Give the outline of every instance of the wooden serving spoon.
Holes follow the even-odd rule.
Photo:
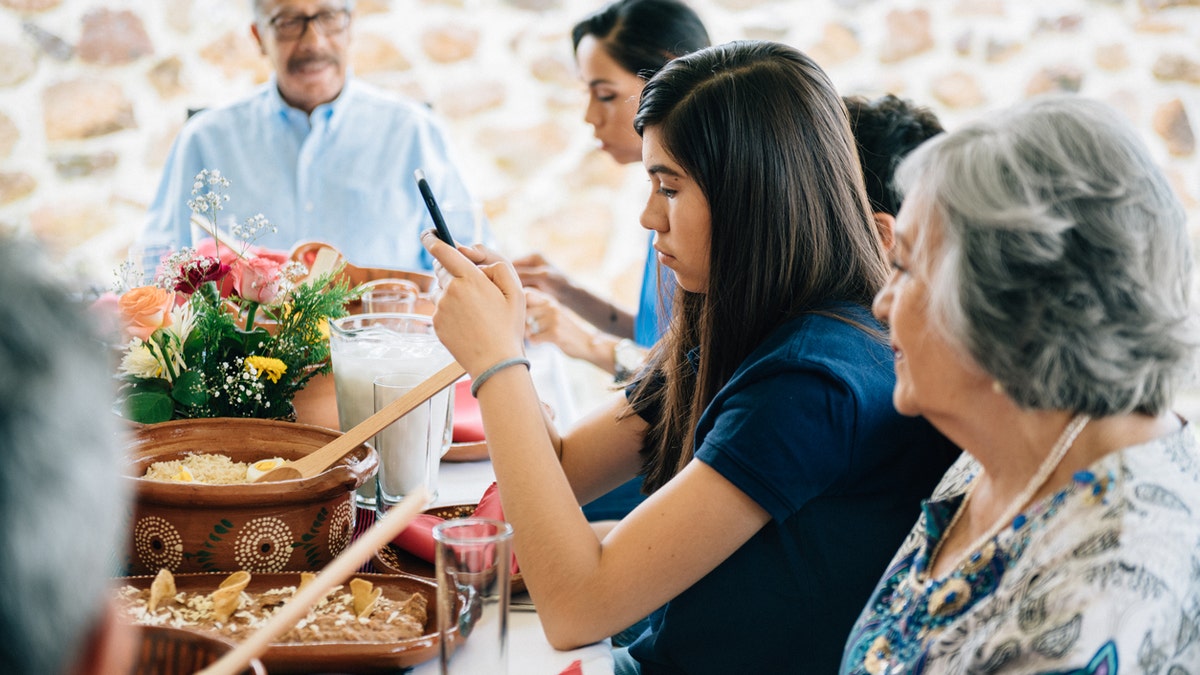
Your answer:
[[[319,449],[298,460],[288,462],[260,476],[255,482],[266,482],[311,477],[317,475],[344,457],[349,451],[372,438],[385,428],[442,390],[451,385],[466,373],[457,362],[452,362],[403,395]]]

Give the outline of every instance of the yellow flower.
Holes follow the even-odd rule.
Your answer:
[[[245,361],[245,367],[253,373],[260,376],[265,373],[273,383],[278,382],[279,378],[286,372],[287,368],[286,364],[282,361],[274,358],[258,356],[248,356]]]

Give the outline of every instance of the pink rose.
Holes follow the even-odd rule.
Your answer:
[[[280,287],[282,266],[279,261],[263,257],[256,257],[248,260],[240,259],[233,263],[230,275],[233,280],[234,288],[238,295],[245,299],[264,304],[271,303],[279,293]]]
[[[120,320],[119,311],[119,297],[111,291],[107,291],[98,296],[88,307],[88,311],[99,328],[106,333],[115,332]]]
[[[281,266],[288,262],[289,258],[287,253],[252,245],[244,245],[245,251],[240,255],[235,249],[224,243],[218,244],[213,238],[206,238],[196,243],[194,247],[197,256],[209,257],[218,259],[223,267],[232,267],[240,261],[244,263],[247,259],[262,258],[279,262]],[[236,284],[232,279],[224,276],[224,272],[216,279],[222,298],[227,298],[236,290]]]
[[[170,325],[172,321],[170,312],[174,304],[175,294],[154,286],[145,286],[132,289],[120,297],[118,304],[119,313],[128,333],[146,342],[157,329]]]

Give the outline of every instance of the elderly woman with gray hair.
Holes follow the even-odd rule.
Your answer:
[[[897,222],[892,278],[875,299],[874,314],[890,324],[897,379],[892,401],[902,414],[922,415],[967,452],[943,479],[852,630],[840,671],[845,674],[1007,672],[1034,673],[1195,672],[1200,660],[1200,459],[1192,426],[1170,411],[1174,392],[1191,364],[1197,337],[1191,290],[1193,272],[1184,214],[1162,175],[1132,131],[1105,106],[1078,97],[1039,99],[924,144],[901,166],[897,179],[907,194]]]

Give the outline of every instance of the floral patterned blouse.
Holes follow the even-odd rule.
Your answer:
[[[1191,424],[1173,435],[1108,455],[1075,476],[1071,486],[1032,505],[997,536],[945,578],[920,583],[909,579],[928,565],[928,558],[953,516],[978,465],[966,454],[946,474],[855,625],[843,654],[842,675],[913,673],[1159,673],[1166,675],[1200,673],[1200,453]]]

